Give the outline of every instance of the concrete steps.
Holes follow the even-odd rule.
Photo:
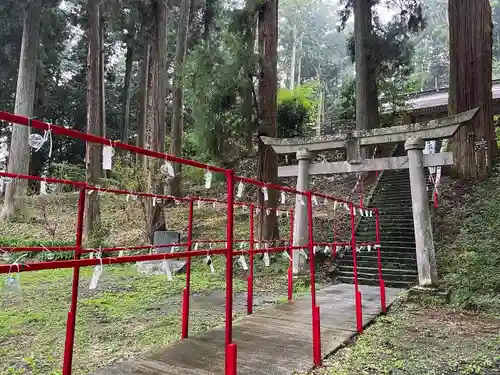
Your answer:
[[[375,191],[370,204],[379,208],[381,243],[380,249],[383,278],[386,286],[405,288],[417,282],[418,277],[416,265],[416,260],[413,219],[408,170],[389,170],[384,172]],[[356,254],[358,277],[359,284],[379,285],[378,263],[377,252],[374,248],[371,252],[364,250]],[[351,249],[344,252],[343,257],[338,259],[338,282],[353,283],[353,255]],[[368,218],[361,218],[356,234],[356,242],[372,242],[375,238],[375,221]]]

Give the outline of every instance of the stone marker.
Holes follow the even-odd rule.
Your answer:
[[[154,245],[171,244],[180,243],[180,233],[172,231],[155,231],[153,241]],[[166,274],[165,270],[162,266],[163,260],[157,260],[153,261],[136,262],[139,272],[150,274]],[[172,273],[178,272],[184,268],[186,261],[184,260],[166,260],[167,265]],[[184,251],[184,247],[166,246],[162,246],[152,251],[155,253],[167,253]]]

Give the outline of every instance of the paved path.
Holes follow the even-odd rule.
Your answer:
[[[308,295],[289,303],[281,304],[268,308],[235,322],[233,326],[233,341],[237,344],[238,354],[238,375],[290,375],[295,371],[308,371],[312,366],[312,354],[311,301]],[[224,375],[224,327],[213,329],[191,338],[179,342],[169,347],[160,349],[140,359],[122,362],[99,371],[94,375]],[[354,286],[349,284],[337,284],[325,288],[317,292],[317,302],[321,309],[321,326],[322,354],[326,355],[341,345],[354,334],[356,329],[355,318]],[[365,324],[373,320],[380,311],[379,287],[361,286],[363,305],[363,320]],[[393,302],[400,290],[388,287],[386,292],[388,305]]]

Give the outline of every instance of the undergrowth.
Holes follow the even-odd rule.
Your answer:
[[[490,179],[485,182],[464,186],[463,182],[455,181],[447,186],[441,194],[441,207],[437,211],[435,220],[437,225],[436,231],[438,270],[443,284],[451,289],[450,303],[453,307],[486,312],[500,312],[500,252],[498,248],[500,241],[500,176],[497,171]]]

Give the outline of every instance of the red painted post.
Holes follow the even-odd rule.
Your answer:
[[[433,195],[434,207],[435,208],[437,209],[438,207],[438,195],[436,190],[434,189]]]
[[[294,228],[294,217],[293,213],[294,213],[293,209],[290,209],[290,234],[289,238],[290,238],[289,242],[290,248],[289,252],[290,256],[290,261],[288,271],[288,299],[290,302],[293,298],[293,242],[294,238],[293,234]]]
[[[233,297],[233,240],[234,218],[233,212],[234,204],[234,171],[230,170],[226,171],[227,193],[227,215],[226,238],[227,247],[226,252],[226,300],[225,323],[225,375],[235,375],[232,369],[236,364],[230,361],[234,350],[235,349],[231,349],[232,339],[232,319]],[[233,362],[237,362],[235,358]]]
[[[380,237],[380,233],[379,212],[377,208],[375,210],[376,230],[376,234],[377,254],[378,269],[379,277],[381,310],[384,314],[386,311],[385,288],[385,284],[383,279],[382,266],[381,258]]]
[[[187,338],[189,334],[189,322],[190,288],[191,259],[191,257],[187,257],[186,264],[186,284],[183,290],[182,301],[182,322],[181,339]],[[193,220],[193,212],[194,204],[193,199],[190,199],[188,209],[188,222],[187,245],[187,252],[191,252],[192,248]]]
[[[361,294],[359,290],[357,271],[356,243],[356,237],[355,233],[356,227],[355,223],[354,206],[352,202],[349,204],[351,223],[351,243],[353,258],[353,270],[355,290],[356,314],[356,321],[357,329],[358,333],[362,333],[362,329],[363,325],[362,320],[362,315]]]
[[[313,223],[312,196],[312,193],[309,191],[306,192],[307,200],[308,228],[309,236],[308,243],[310,271],[311,295],[312,308],[314,309],[314,306],[316,306],[315,273],[315,256],[314,252]]]
[[[228,345],[228,351],[229,375],[236,375],[237,373],[237,345],[234,343],[232,343]]]
[[[314,364],[317,368],[321,366],[321,339],[320,316],[320,307],[315,305],[313,312],[313,352]]]
[[[66,338],[64,350],[63,365],[63,375],[71,375],[72,369],[73,349],[74,345],[75,327],[78,297],[79,277],[79,266],[75,266],[73,272],[73,278],[71,299],[69,312],[68,313],[66,329]],[[83,239],[83,234],[84,218],[86,193],[85,188],[81,188],[79,195],[77,216],[76,237],[76,243],[74,255],[74,259],[80,259]]]
[[[357,331],[360,335],[363,331],[363,327],[362,308],[362,303],[361,292],[357,290],[356,297],[356,319]]]
[[[250,256],[249,265],[249,273],[247,281],[247,314],[253,314],[253,286],[254,264],[254,252],[253,254],[254,246],[254,213],[255,207],[252,203],[250,206],[250,216],[249,221],[250,219],[249,238],[249,252]]]
[[[308,245],[309,255],[310,273],[311,293],[312,315],[312,327],[313,353],[313,362],[315,366],[319,366],[321,362],[321,352],[319,322],[319,308],[316,304],[315,275],[315,265],[314,242],[313,218],[312,199],[312,194],[309,190],[307,193],[306,191],[307,199],[308,232]]]

